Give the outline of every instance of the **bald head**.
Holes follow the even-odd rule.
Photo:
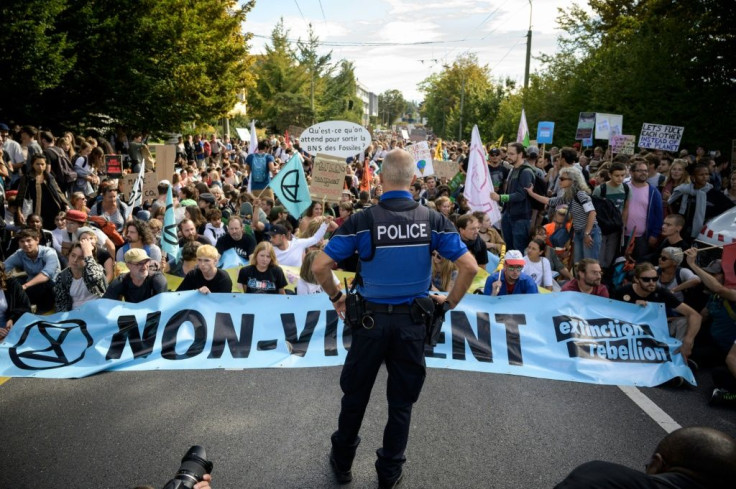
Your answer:
[[[675,431],[666,436],[659,444],[652,458],[652,462],[659,466],[655,473],[659,473],[668,471],[689,473],[696,476],[711,487],[729,487],[736,479],[736,440],[727,434],[711,428],[703,427],[687,427]]]
[[[414,179],[414,169],[415,163],[411,154],[402,149],[394,149],[388,153],[384,159],[380,173],[385,190],[402,189],[408,190]]]

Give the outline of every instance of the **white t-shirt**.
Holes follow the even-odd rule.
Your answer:
[[[279,264],[286,266],[301,266],[305,250],[311,246],[314,246],[322,240],[327,230],[328,223],[324,222],[313,236],[309,238],[295,238],[290,241],[288,248],[284,250],[274,247],[275,254]]]
[[[97,296],[93,294],[89,291],[84,283],[83,278],[75,279],[73,278],[70,288],[70,295],[73,301],[72,309],[76,310],[77,309],[87,302],[88,302],[97,298]]]
[[[548,259],[544,257],[541,257],[540,261],[536,262],[531,261],[528,256],[524,256],[525,264],[522,273],[526,274],[532,277],[537,285],[537,286],[552,287],[553,281],[552,273],[550,263]]]
[[[300,277],[299,277],[297,281],[296,288],[296,295],[307,295],[316,294],[324,292],[320,284],[314,284],[307,282]],[[332,274],[334,283],[339,287],[340,285],[339,279],[337,277],[333,272]]]

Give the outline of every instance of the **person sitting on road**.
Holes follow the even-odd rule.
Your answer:
[[[659,257],[658,276],[658,284],[668,289],[679,300],[685,302],[683,291],[697,286],[701,284],[701,279],[689,269],[681,266],[684,256],[683,250],[677,247],[665,247],[661,252]]]
[[[55,312],[63,312],[77,309],[86,303],[102,297],[107,289],[107,282],[104,268],[96,262],[93,255],[94,247],[94,240],[88,234],[78,242],[73,244],[68,257],[70,265],[60,273],[54,285]]]
[[[269,242],[263,241],[257,245],[250,259],[250,265],[245,267],[241,268],[238,274],[238,283],[241,287],[244,293],[271,294],[285,294],[285,288],[287,284],[286,278],[284,273],[280,266],[274,251],[274,247]]]
[[[158,271],[149,272],[149,264],[151,259],[143,248],[134,248],[127,251],[124,256],[124,260],[130,271],[118,277],[110,283],[105,293],[104,298],[134,303],[142,302],[156,295],[167,291],[168,285],[162,273]]]
[[[302,263],[304,254],[308,248],[321,242],[328,228],[329,222],[325,220],[319,227],[316,233],[312,236],[308,238],[295,238],[289,239],[289,231],[283,224],[274,224],[268,234],[274,249],[275,257],[281,265],[300,267]]]
[[[736,477],[736,439],[715,429],[704,427],[686,427],[674,431],[663,438],[657,446],[649,462],[644,473],[619,464],[601,461],[588,462],[575,468],[555,489],[601,489],[638,488],[703,489],[732,487]]]
[[[14,278],[8,277],[5,272],[5,265],[0,261],[0,340],[4,339],[21,316],[25,313],[31,311],[31,305],[30,300],[18,281]]]
[[[17,235],[20,249],[11,255],[5,262],[6,269],[12,271],[15,267],[26,273],[26,277],[20,280],[25,291],[32,304],[37,306],[37,313],[41,314],[49,311],[54,307],[53,294],[53,285],[60,270],[59,260],[55,249],[39,245],[39,233],[32,229],[23,229]]]
[[[489,276],[486,281],[483,293],[487,295],[497,296],[521,294],[534,294],[538,293],[538,288],[534,280],[531,276],[524,274],[522,271],[526,263],[523,256],[519,250],[508,250],[505,256],[504,269]]]
[[[576,271],[576,278],[569,281],[562,286],[562,291],[569,291],[580,292],[592,295],[608,298],[609,294],[607,287],[601,284],[602,274],[602,270],[597,260],[585,258],[577,263],[575,267]]]
[[[554,279],[551,268],[550,261],[545,257],[546,245],[544,240],[535,238],[530,241],[527,247],[526,254],[524,257],[525,262],[525,266],[522,272],[527,275],[531,276],[534,280],[538,287],[543,287],[548,290],[552,291]]]
[[[201,245],[196,249],[197,267],[186,274],[177,291],[198,290],[201,294],[218,293],[227,293],[232,292],[232,282],[229,274],[225,271],[217,268],[217,264],[220,257],[215,247],[211,245]]]

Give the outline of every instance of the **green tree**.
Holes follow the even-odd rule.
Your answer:
[[[345,60],[341,60],[336,74],[328,79],[326,83],[326,89],[324,101],[324,120],[343,120],[353,122],[360,124],[362,122],[363,108],[363,103],[357,95],[357,81],[355,75],[355,69],[352,62]]]
[[[302,69],[308,73],[309,82],[310,111],[312,115],[312,124],[321,119],[321,102],[325,92],[326,82],[327,78],[332,74],[333,67],[330,63],[332,55],[332,51],[324,55],[319,55],[317,51],[319,46],[319,39],[315,34],[311,23],[310,22],[308,36],[306,41],[297,40],[297,60]]]
[[[378,107],[379,113],[378,120],[387,126],[391,126],[396,119],[400,117],[406,111],[407,103],[402,94],[399,90],[393,89],[384,91],[383,93],[378,95]]]

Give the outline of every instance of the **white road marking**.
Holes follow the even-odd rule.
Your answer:
[[[670,433],[682,427],[677,422],[645,395],[637,388],[632,386],[618,386],[624,393],[648,415],[668,433]]]

